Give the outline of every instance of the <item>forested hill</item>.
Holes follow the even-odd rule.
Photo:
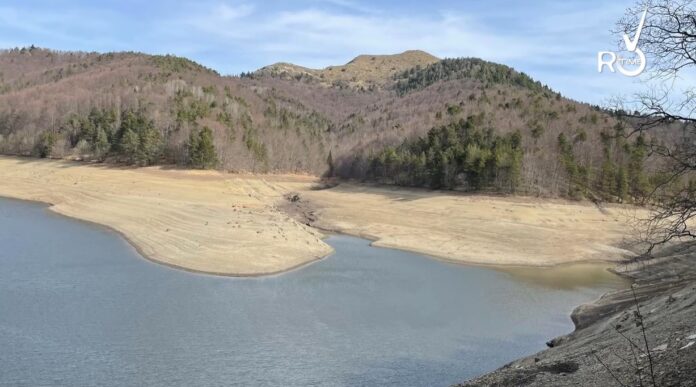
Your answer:
[[[637,198],[657,179],[645,149],[648,138],[619,139],[628,126],[596,108],[567,99],[524,74],[506,66],[472,58],[441,60],[419,50],[395,55],[362,55],[345,65],[318,70],[280,63],[240,76],[225,76],[184,58],[133,53],[94,53],[60,52],[32,47],[0,51],[0,153],[89,160],[140,165],[175,163],[192,167],[261,172],[303,172],[372,180],[384,183],[437,188],[581,197],[599,195],[614,200]]]

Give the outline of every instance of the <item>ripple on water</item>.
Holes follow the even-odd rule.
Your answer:
[[[568,314],[575,305],[592,300],[608,290],[622,286],[622,282],[597,266],[549,269],[542,275],[535,269],[496,270],[480,267],[448,264],[407,252],[370,247],[366,240],[336,235],[327,240],[337,251],[331,257],[287,274],[261,278],[224,278],[182,272],[145,261],[116,233],[48,213],[42,205],[0,199],[0,370],[0,385],[152,385],[156,386],[223,385],[449,385],[489,371],[519,357],[542,349],[547,339],[573,330]]]

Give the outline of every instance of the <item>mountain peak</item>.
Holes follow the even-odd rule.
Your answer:
[[[425,65],[439,61],[440,59],[422,50],[408,50],[398,54],[386,55],[359,55],[349,62],[346,66],[353,64],[357,64],[365,62],[369,63],[374,62],[386,62],[403,67],[410,68],[420,65]]]
[[[438,62],[440,59],[424,51],[418,50],[409,50],[398,54],[384,55],[359,55],[345,65],[329,66],[323,69],[312,69],[288,63],[278,63],[264,67],[257,71],[257,75],[267,75],[273,77],[287,79],[301,79],[313,81],[333,86],[346,86],[356,88],[366,88],[379,87],[390,81],[395,74],[419,66],[424,67],[430,64]]]

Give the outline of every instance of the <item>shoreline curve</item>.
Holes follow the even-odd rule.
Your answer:
[[[112,230],[124,238],[144,259],[173,268],[200,274],[235,277],[254,277],[275,275],[303,267],[331,255],[334,250],[323,241],[326,231],[360,237],[371,241],[370,246],[408,251],[447,263],[495,267],[548,267],[568,263],[600,261],[619,262],[631,255],[631,251],[623,246],[628,233],[625,212],[636,209],[617,206],[601,211],[584,203],[516,197],[469,196],[420,190],[386,188],[345,183],[329,189],[316,190],[317,178],[295,175],[235,175],[212,171],[171,170],[155,167],[128,169],[76,162],[6,157],[0,158],[0,178],[7,183],[0,186],[0,196],[46,204],[51,212]],[[287,194],[299,192],[301,209],[288,209]]]

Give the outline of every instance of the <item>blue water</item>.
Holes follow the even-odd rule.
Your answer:
[[[262,278],[227,278],[187,273],[145,261],[116,233],[53,214],[37,204],[0,199],[0,386],[328,386],[359,385],[438,386],[460,382],[500,366],[516,358],[542,350],[547,339],[573,330],[568,316],[573,307],[621,285],[621,281],[607,274],[595,275],[571,288],[547,286],[496,270],[448,264],[407,252],[369,247],[367,240],[335,235],[327,240],[337,252],[327,259],[286,274]]]

